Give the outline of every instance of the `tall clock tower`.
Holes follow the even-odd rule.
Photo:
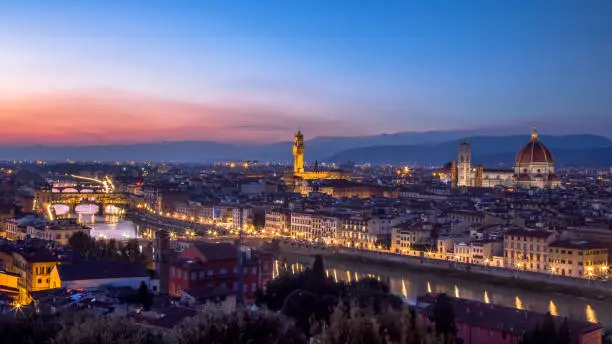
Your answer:
[[[302,133],[298,130],[297,134],[294,136],[293,153],[293,173],[304,173],[304,158],[305,150],[304,139]]]

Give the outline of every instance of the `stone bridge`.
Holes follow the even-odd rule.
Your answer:
[[[124,193],[77,192],[55,192],[44,190],[35,191],[34,204],[34,209],[43,212],[53,211],[53,214],[63,208],[62,213],[77,213],[77,212],[90,214],[92,213],[99,214],[114,212],[109,209],[126,209],[129,203],[129,195]],[[65,207],[68,207],[67,212]]]

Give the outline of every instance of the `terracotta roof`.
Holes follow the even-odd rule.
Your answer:
[[[522,164],[539,163],[555,163],[552,155],[546,146],[538,140],[537,133],[534,135],[532,135],[532,139],[518,152],[515,162],[516,165]]]
[[[562,248],[577,249],[607,249],[605,245],[601,243],[594,243],[583,241],[563,241],[559,240],[555,241],[548,245],[550,247]]]
[[[142,263],[132,262],[88,261],[69,264],[62,264],[57,266],[58,272],[62,281],[89,280],[115,278],[146,277],[151,276],[145,267]]]
[[[538,312],[523,310],[464,299],[448,296],[451,302],[456,316],[457,322],[488,329],[492,329],[514,334],[519,335],[534,329],[537,324],[542,325],[546,315]],[[597,323],[567,319],[571,337],[573,343],[578,343],[578,335],[594,332],[602,329],[601,325]],[[436,298],[436,294],[428,294],[417,297],[417,303],[421,304],[424,311],[428,313],[435,302]],[[564,318],[557,316],[553,317],[557,327],[561,324]]]
[[[514,230],[505,231],[504,236],[513,236],[526,237],[543,238],[547,238],[554,234],[551,232],[538,230],[531,231],[533,230],[517,229],[512,229]]]
[[[235,246],[229,243],[199,243],[194,245],[200,252],[204,256],[207,261],[222,260],[228,260],[237,259],[237,250]]]

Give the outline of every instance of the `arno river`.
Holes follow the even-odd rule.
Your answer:
[[[392,292],[404,297],[407,302],[414,302],[417,296],[429,292],[445,292],[451,295],[505,306],[542,312],[550,311],[552,314],[594,322],[598,321],[608,328],[612,328],[612,303],[557,294],[499,286],[493,286],[478,282],[441,276],[419,272],[403,271],[398,268],[385,268],[378,265],[370,265],[361,263],[339,262],[327,260],[325,264],[329,276],[338,280],[353,280],[369,276],[381,279],[389,283]],[[96,222],[105,220],[105,223],[89,224],[92,228],[92,236],[99,238],[109,238],[121,239],[139,237],[146,231],[155,229],[116,217],[114,218],[97,218]],[[287,257],[288,268],[297,272],[310,265],[310,261],[299,262],[294,258]],[[90,222],[92,218],[88,218],[83,221]]]

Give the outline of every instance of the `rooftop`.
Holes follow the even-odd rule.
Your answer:
[[[543,238],[547,238],[554,234],[551,232],[539,230],[514,229],[513,229],[512,230],[506,231],[503,236],[515,236],[524,237]]]
[[[525,310],[520,310],[512,308],[448,296],[455,312],[456,318],[459,322],[483,328],[494,329],[518,335],[533,330],[537,323],[541,325],[544,321],[546,315],[541,313]],[[568,323],[571,337],[575,338],[580,334],[589,333],[603,328],[599,323],[592,323],[568,319]],[[426,312],[430,311],[436,300],[436,294],[431,293],[417,297],[417,306]],[[563,320],[563,317],[552,317],[558,327]]]
[[[599,243],[593,243],[585,241],[575,241],[559,240],[555,241],[548,245],[550,247],[577,249],[589,250],[590,249],[607,249],[606,245]]]
[[[137,262],[96,261],[86,261],[78,263],[62,264],[57,266],[61,281],[88,280],[118,278],[143,277],[149,277],[150,275],[145,266]]]

